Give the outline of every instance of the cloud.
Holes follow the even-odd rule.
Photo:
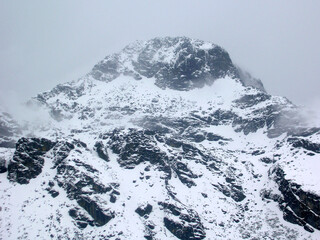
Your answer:
[[[304,107],[303,115],[304,115],[306,119],[310,126],[316,127],[320,127],[320,97],[316,97],[318,98],[314,98],[307,103]]]
[[[27,104],[27,101],[20,95],[14,91],[8,91],[6,92],[0,91],[1,96],[0,97],[0,111],[2,111],[10,114],[15,122],[17,122],[21,128],[27,130],[28,135],[29,134],[40,128],[44,129],[48,129],[53,124],[54,120],[50,116],[47,110],[39,105],[35,104]]]

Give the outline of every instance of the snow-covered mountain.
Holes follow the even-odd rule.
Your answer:
[[[174,38],[166,37],[130,44],[118,53],[108,56],[93,67],[92,71],[78,80],[59,85],[50,91],[39,94],[28,102],[27,106],[37,108],[44,117],[41,121],[30,121],[21,130],[8,114],[0,116],[0,140],[9,142],[16,141],[16,146],[1,144],[0,153],[0,211],[0,239],[320,239],[320,187],[319,182],[320,126],[310,126],[300,114],[300,109],[285,98],[271,95],[266,92],[261,82],[242,70],[233,63],[225,50],[214,44],[182,37]]]

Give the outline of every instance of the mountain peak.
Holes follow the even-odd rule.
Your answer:
[[[227,51],[215,44],[186,37],[158,37],[147,41],[137,41],[128,45],[121,51],[115,54],[110,55],[94,66],[90,74],[93,78],[103,81],[111,81],[122,74],[131,76],[138,80],[144,77],[156,79],[155,84],[159,87],[163,89],[167,88],[184,91],[202,87],[206,85],[211,85],[216,79],[223,78],[227,76],[241,81],[246,86],[252,86],[265,92],[262,83],[247,74],[241,74],[244,72],[234,65]]]
[[[66,239],[182,239],[275,239],[320,239],[320,192],[319,187],[320,127],[309,128],[299,114],[299,109],[283,97],[273,96],[263,92],[261,83],[233,64],[227,52],[215,44],[183,37],[172,38],[166,37],[132,43],[119,52],[109,56],[95,66],[89,74],[78,80],[62,84],[33,98],[26,107],[33,107],[32,118],[19,128],[8,114],[0,112],[0,193],[1,218],[4,224],[0,231],[1,239]]]

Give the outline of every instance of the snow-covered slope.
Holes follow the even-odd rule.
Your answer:
[[[299,109],[285,98],[270,95],[266,93],[261,82],[246,74],[233,64],[227,52],[215,44],[184,38],[159,38],[131,44],[118,53],[107,57],[95,66],[91,72],[78,80],[59,85],[52,90],[41,94],[29,101],[28,105],[38,107],[41,114],[50,116],[48,120],[40,122],[29,122],[27,129],[22,129],[15,149],[0,147],[0,157],[5,167],[0,176],[0,204],[1,208],[0,229],[0,238],[5,239],[246,239],[320,239],[320,191],[317,170],[320,148],[320,128],[308,127],[299,113]]]

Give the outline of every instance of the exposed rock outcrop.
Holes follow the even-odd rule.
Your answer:
[[[285,172],[277,165],[270,173],[278,184],[279,185],[279,189],[282,194],[282,198],[277,199],[284,214],[284,219],[292,223],[298,224],[302,226],[307,230],[313,232],[314,230],[310,226],[319,230],[320,230],[320,197],[312,193],[304,191],[301,187],[302,186],[286,179]]]
[[[42,171],[42,168],[44,164],[44,155],[56,144],[48,139],[40,138],[21,138],[16,145],[16,150],[14,155],[12,161],[9,162],[8,167],[8,180],[22,184],[28,184],[32,178],[36,178]]]

